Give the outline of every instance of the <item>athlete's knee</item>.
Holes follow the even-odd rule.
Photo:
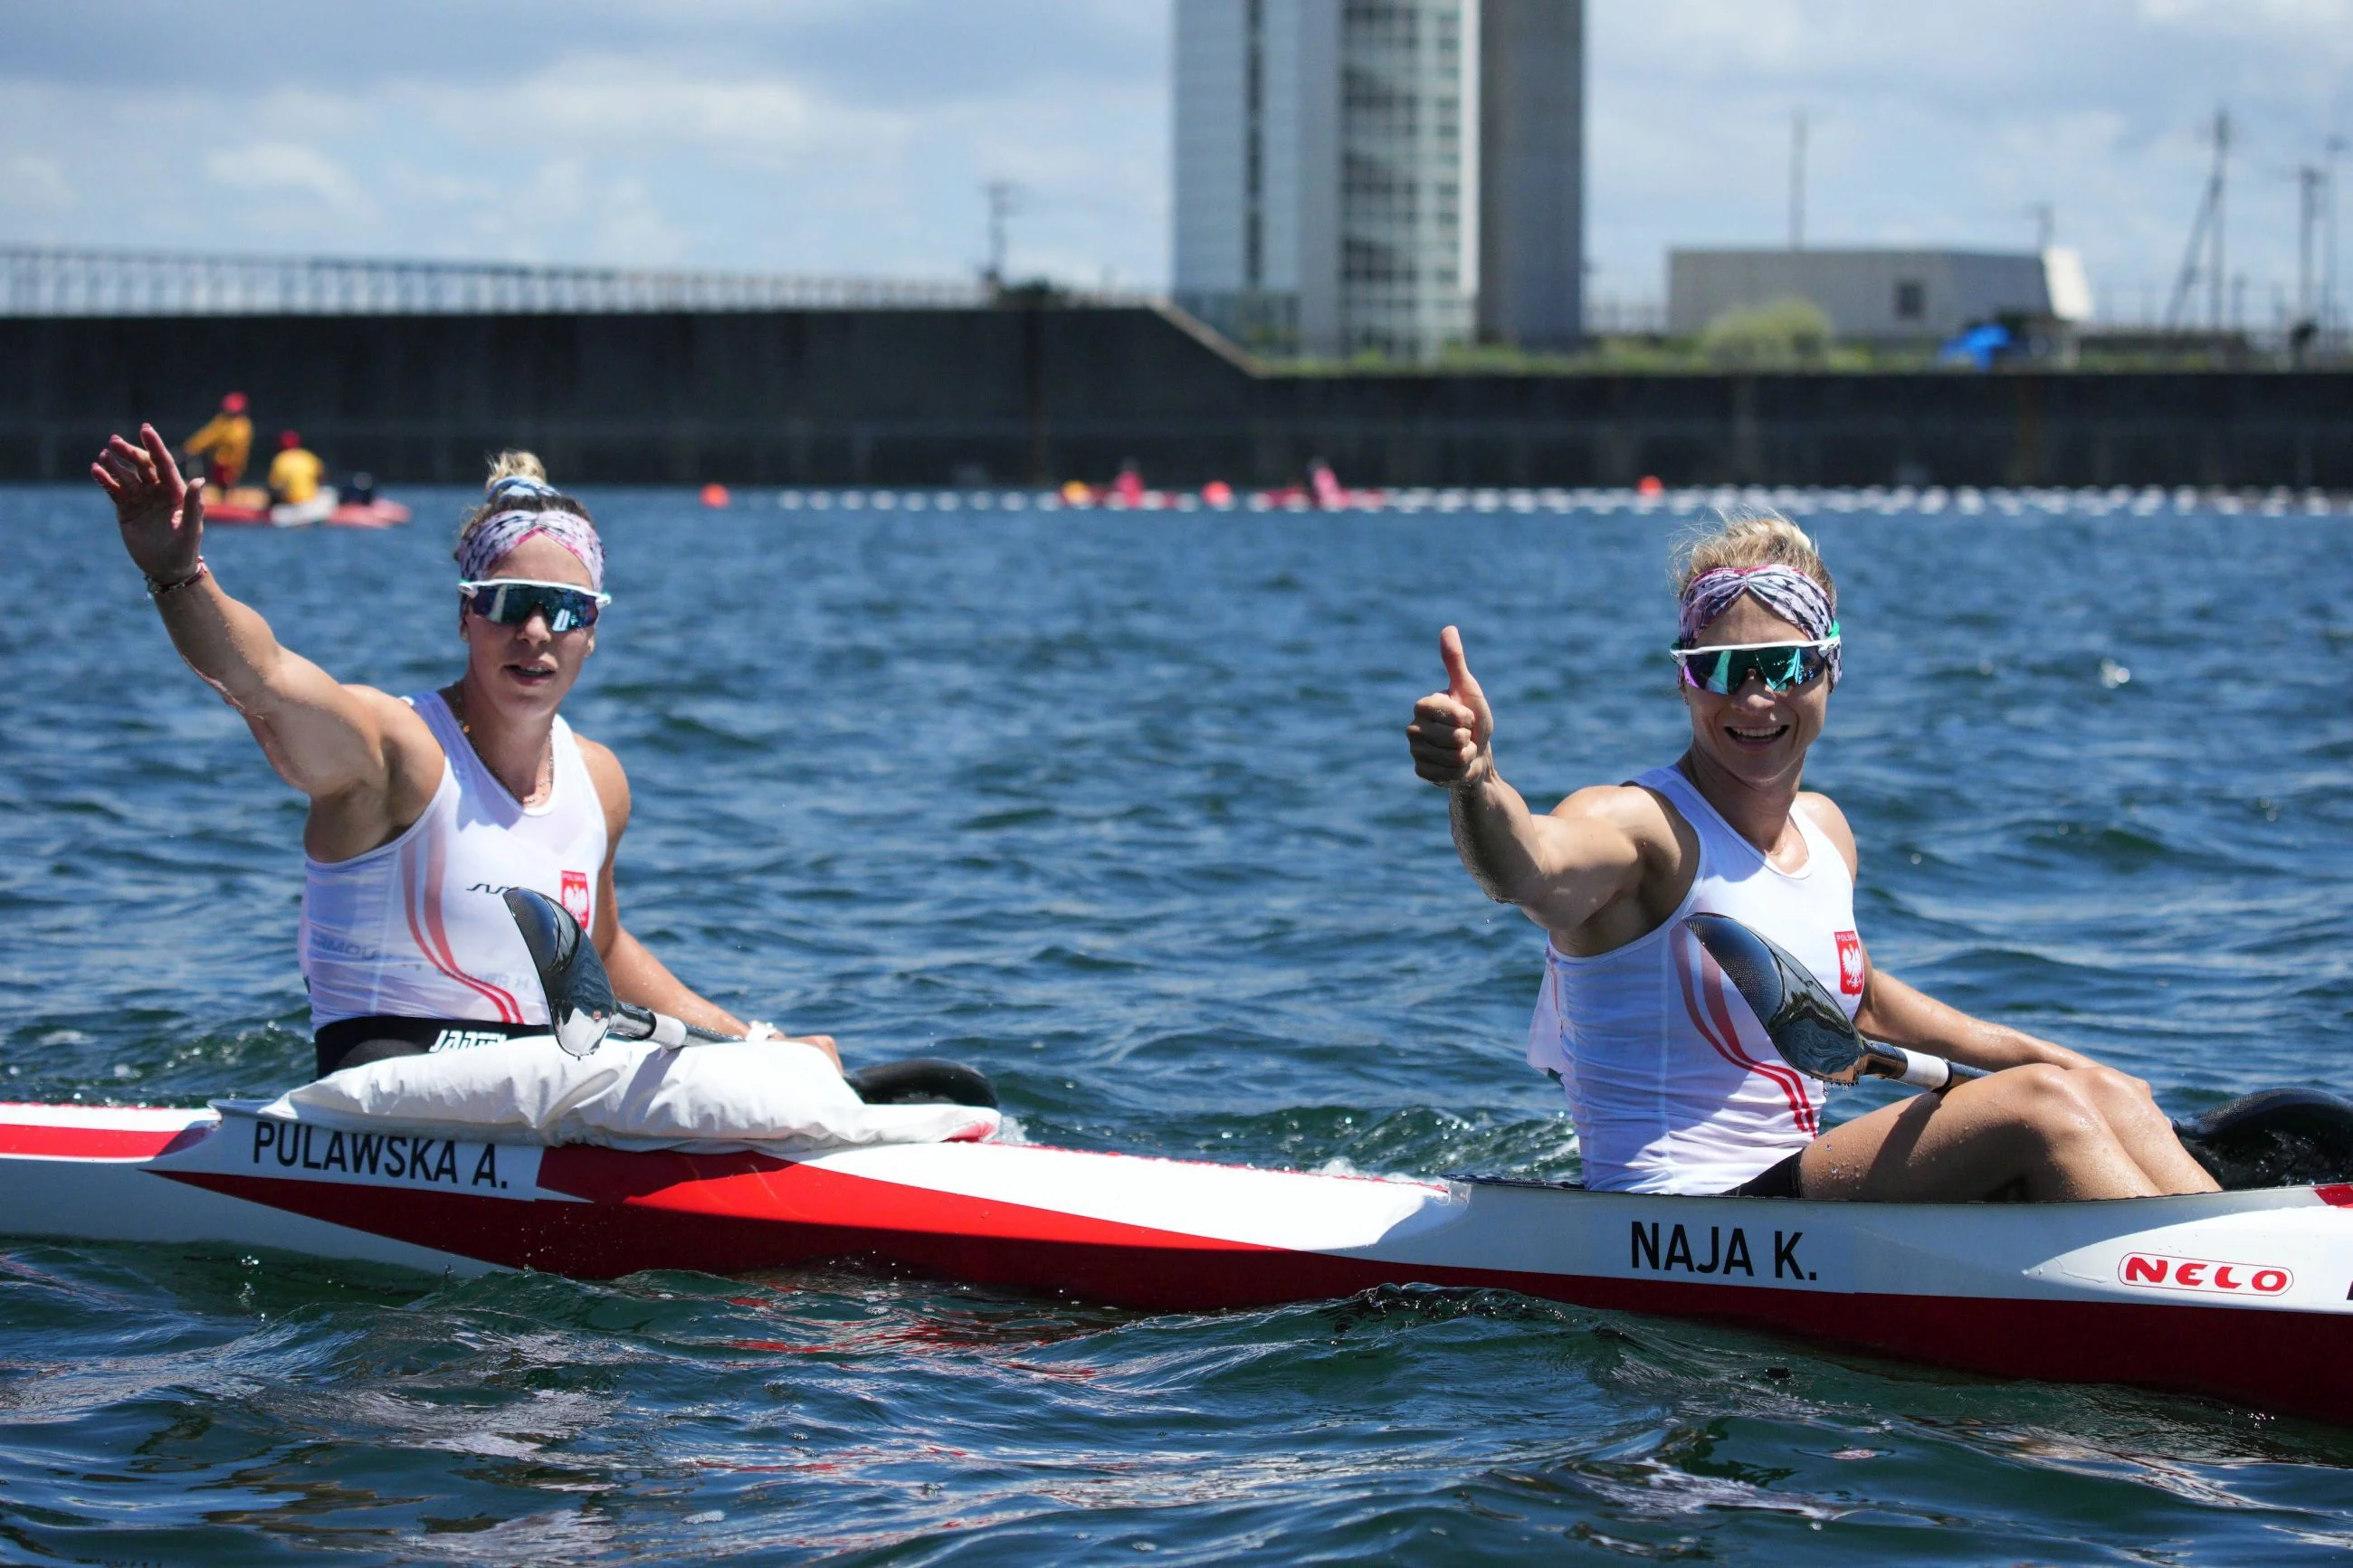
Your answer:
[[[2076,1073],[2051,1064],[2031,1064],[2004,1070],[1994,1079],[2003,1089],[2005,1109],[2042,1143],[2055,1146],[2098,1135],[2105,1130],[2105,1120],[2089,1086],[2076,1081]]]
[[[2107,1067],[2092,1066],[2071,1069],[2068,1076],[2113,1129],[2136,1131],[2166,1120],[2147,1080]]]

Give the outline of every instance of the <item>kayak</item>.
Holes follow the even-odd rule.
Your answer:
[[[1710,1320],[2003,1376],[2132,1384],[2353,1425],[2353,1184],[2329,1183],[2102,1203],[1874,1205],[1588,1192],[1573,1186],[1476,1177],[1412,1180],[1303,1173],[1000,1142],[875,1145],[798,1157],[491,1142],[427,1133],[360,1133],[261,1114],[263,1101],[223,1101],[205,1110],[0,1105],[0,1228],[17,1236],[168,1246],[260,1247],[464,1275],[527,1268],[595,1279],[659,1268],[735,1274],[837,1260],[1150,1310],[1205,1310],[1325,1300],[1385,1286],[1498,1289],[1585,1307]]]
[[[374,529],[406,523],[412,515],[408,507],[390,500],[343,501],[332,488],[323,488],[310,502],[270,504],[263,491],[258,499],[232,500],[206,505],[206,522],[227,525],[264,525],[289,529],[319,525]],[[232,491],[232,498],[243,495],[243,491]]]
[[[335,506],[324,520],[327,526],[372,529],[396,526],[408,522],[412,515],[409,508],[400,503],[383,500],[373,500],[365,501],[343,501]]]
[[[288,528],[311,526],[328,520],[338,503],[332,489],[323,489],[310,501],[299,503],[273,503],[267,500],[231,500],[206,506],[205,521],[209,524],[237,525],[262,525]]]

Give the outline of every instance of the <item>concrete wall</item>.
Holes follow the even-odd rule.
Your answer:
[[[1266,376],[1181,319],[1144,309],[1043,309],[654,315],[59,319],[0,319],[0,479],[77,479],[107,433],[153,418],[171,439],[185,437],[233,386],[251,396],[263,449],[280,426],[295,425],[338,470],[366,467],[389,482],[476,479],[486,453],[518,443],[540,450],[561,479],[584,482],[906,483],[1108,478],[1130,456],[1155,483],[1287,483],[1322,455],[1350,482],[1371,484],[1620,484],[1651,473],[1670,482],[2179,484],[2353,488],[2353,374]]]
[[[249,395],[262,451],[281,425],[295,426],[335,468],[366,468],[387,479],[462,480],[479,472],[482,453],[519,443],[539,450],[560,477],[592,481],[943,482],[975,468],[999,482],[1114,469],[1130,447],[1248,406],[1252,381],[1237,355],[1153,310],[1012,309],[631,315],[51,319],[0,319],[0,476],[73,476],[109,430],[152,417],[172,440],[184,438],[231,387]]]

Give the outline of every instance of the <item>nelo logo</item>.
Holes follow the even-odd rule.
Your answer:
[[[585,926],[589,923],[591,915],[591,899],[588,879],[585,872],[564,870],[561,876],[561,891],[560,901],[565,909]]]
[[[2274,1297],[2284,1293],[2293,1284],[2293,1273],[2283,1268],[2132,1253],[2126,1255],[2119,1264],[2118,1279],[2127,1285],[2225,1294]]]
[[[1843,994],[1860,995],[1864,989],[1865,969],[1862,947],[1856,931],[1835,932],[1840,971],[1840,989]]]

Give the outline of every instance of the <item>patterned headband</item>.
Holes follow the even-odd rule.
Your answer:
[[[530,511],[509,510],[497,512],[484,519],[463,536],[453,552],[464,581],[483,581],[498,562],[533,534],[544,534],[576,557],[588,571],[593,589],[603,591],[604,552],[596,531],[588,520],[574,512],[560,510]]]
[[[1725,613],[1743,594],[1755,597],[1765,607],[1800,629],[1808,639],[1820,640],[1838,636],[1834,600],[1809,574],[1778,563],[1747,568],[1720,567],[1697,574],[1683,590],[1679,605],[1679,644],[1688,648],[1703,629]],[[1834,644],[1825,651],[1831,685],[1834,689],[1841,672],[1840,646]]]

